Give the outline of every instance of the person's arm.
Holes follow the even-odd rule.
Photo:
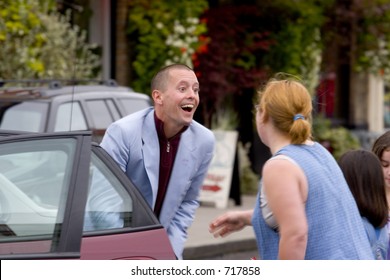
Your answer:
[[[117,163],[122,170],[122,171],[126,172],[126,169],[130,153],[128,145],[125,141],[129,141],[128,135],[124,135],[127,133],[122,129],[122,127],[115,123],[113,123],[108,127],[102,140],[100,145]]]
[[[280,241],[279,244],[279,259],[291,259],[295,260],[304,259],[306,250],[308,234],[308,228],[305,209],[306,192],[308,188],[306,178],[302,170],[295,164],[287,160],[280,159],[268,161],[263,168],[263,185],[268,201],[269,206],[279,226]]]
[[[253,213],[253,210],[245,210],[243,211],[230,211],[218,217],[211,222],[209,226],[209,231],[216,237],[224,237],[234,232],[242,230],[245,226],[252,225],[251,221]]]

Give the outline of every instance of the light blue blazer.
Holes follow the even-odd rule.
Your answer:
[[[177,258],[182,259],[184,244],[187,238],[187,230],[193,222],[195,212],[199,205],[198,198],[199,192],[213,155],[215,142],[214,134],[208,129],[193,120],[188,128],[182,133],[163,206],[160,215],[160,221],[166,230]],[[150,107],[122,118],[109,126],[100,145],[110,154],[120,167],[134,183],[143,195],[149,205],[153,209],[156,201],[159,179],[160,147],[154,119],[154,108]]]

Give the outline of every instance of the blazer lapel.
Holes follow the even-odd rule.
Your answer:
[[[160,217],[160,221],[164,226],[168,226],[172,218],[176,212],[188,188],[191,184],[190,179],[195,171],[193,167],[197,163],[196,152],[196,144],[194,141],[193,131],[189,127],[181,136],[179,147],[176,156],[169,183],[168,188]]]

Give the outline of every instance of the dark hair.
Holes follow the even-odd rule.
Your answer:
[[[389,150],[390,150],[390,131],[387,131],[376,139],[372,148],[372,152],[376,154],[377,155],[380,160],[382,156],[384,151]]]
[[[360,215],[368,219],[369,222],[375,227],[383,227],[387,223],[388,211],[388,206],[386,198],[384,177],[381,164],[379,158],[372,152],[364,150],[353,150],[345,153],[341,156],[338,162],[359,209]]]
[[[194,71],[191,68],[184,64],[172,64],[162,68],[156,73],[152,79],[151,84],[151,92],[156,89],[162,91],[166,90],[166,86],[167,86],[166,82],[168,79],[169,72],[174,69],[181,69],[190,71]]]

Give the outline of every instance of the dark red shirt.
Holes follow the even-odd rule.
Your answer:
[[[188,127],[184,127],[178,134],[168,139],[167,139],[164,132],[164,124],[161,120],[157,118],[156,114],[154,114],[156,128],[159,140],[160,150],[160,159],[159,176],[159,180],[158,191],[154,211],[157,217],[159,217],[160,213],[166,193],[172,170],[174,162],[180,141],[180,137],[183,131],[185,131]]]

